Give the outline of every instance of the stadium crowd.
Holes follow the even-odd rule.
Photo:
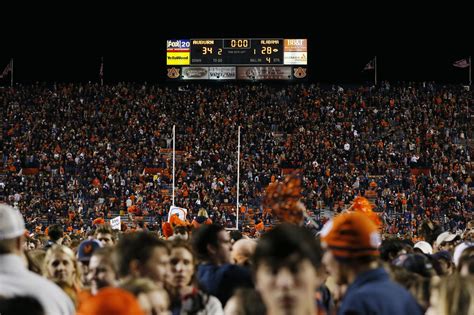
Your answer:
[[[474,310],[474,238],[472,166],[471,93],[459,87],[445,87],[432,84],[401,84],[392,86],[385,82],[377,88],[323,89],[316,85],[225,84],[216,86],[156,86],[125,84],[101,87],[97,85],[20,86],[0,91],[3,117],[0,217],[0,314],[407,314],[472,314]],[[268,184],[280,181],[288,173],[299,173],[302,185],[301,202],[318,224],[280,224],[262,204]],[[176,204],[187,209],[189,223],[164,233],[170,205],[172,126],[176,126]],[[237,127],[241,125],[241,214],[267,227],[257,232],[224,230],[235,225]],[[367,212],[347,211],[356,196],[367,196],[382,219],[378,227]],[[120,232],[111,229],[109,220],[118,214],[129,215]],[[335,217],[331,219],[319,216],[323,209]]]
[[[202,207],[215,222],[235,227],[237,126],[242,126],[240,199],[242,215],[251,207],[257,221],[270,225],[273,219],[261,206],[262,195],[266,186],[287,171],[300,171],[303,181],[303,202],[316,216],[323,207],[340,213],[356,196],[372,194],[372,200],[387,222],[387,233],[404,235],[417,234],[421,223],[428,220],[454,231],[463,228],[473,214],[471,147],[469,141],[472,137],[472,93],[459,87],[447,87],[430,84],[402,84],[395,86],[385,83],[376,89],[322,89],[315,85],[233,85],[205,86],[195,85],[167,87],[127,84],[100,87],[96,85],[59,85],[52,87],[37,85],[2,90],[0,101],[4,112],[1,192],[3,200],[16,204],[26,216],[28,227],[32,232],[38,222],[43,231],[49,224],[60,223],[72,231],[91,226],[94,219],[129,212],[147,217],[146,229],[159,230],[170,206],[172,126],[176,125],[176,147],[178,151],[175,204],[188,209],[191,221]],[[134,228],[142,228],[144,222],[132,222]]]

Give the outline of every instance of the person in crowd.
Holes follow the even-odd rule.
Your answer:
[[[199,229],[193,232],[191,243],[194,251],[200,262],[197,269],[197,276],[198,282],[205,292],[218,298],[224,307],[226,302],[232,295],[235,289],[239,287],[253,287],[253,282],[250,272],[247,268],[236,265],[230,263],[231,255],[231,248],[230,237],[223,227],[215,224],[201,226]]]
[[[48,241],[46,245],[45,244],[45,248],[49,248],[53,245],[55,244],[62,245],[63,241],[64,235],[63,227],[59,224],[55,224],[48,227],[47,230]]]
[[[440,314],[447,315],[469,315],[474,313],[474,278],[472,275],[468,276],[455,275],[444,277],[439,280],[434,280],[432,287],[430,300],[431,304],[430,307],[426,313],[426,315],[436,315]]]
[[[248,288],[240,288],[235,291],[233,296],[228,301],[224,310],[224,315],[266,315],[267,313],[265,305],[259,292],[254,289]]]
[[[237,241],[232,245],[231,258],[232,262],[235,264],[247,267],[250,267],[251,263],[251,258],[255,251],[257,244],[256,240],[246,239],[241,239]]]
[[[150,232],[135,232],[137,233],[126,234],[120,239],[116,246],[114,253],[114,258],[116,262],[118,275],[121,281],[126,281],[133,278],[148,278],[154,282],[158,286],[163,287],[165,282],[169,266],[169,248],[166,242],[160,239]]]
[[[91,258],[93,254],[97,249],[101,248],[101,244],[98,240],[93,239],[89,239],[82,241],[79,245],[77,249],[77,259],[81,273],[81,281],[87,288],[90,284],[87,276],[89,272],[89,263]]]
[[[400,255],[402,254],[406,254],[405,247],[404,243],[401,240],[397,239],[390,239],[386,240],[383,240],[381,244],[379,249],[380,253],[380,257],[382,261],[386,262],[390,262]]]
[[[105,247],[98,249],[93,253],[89,263],[88,281],[90,284],[90,292],[92,295],[96,295],[100,289],[107,287],[113,287],[117,286],[118,282],[118,277],[115,265],[113,261],[113,251],[114,251],[112,247]]]
[[[253,259],[253,264],[255,271],[255,285],[263,300],[268,314],[325,314],[325,310],[317,303],[316,293],[321,284],[321,279],[318,278],[317,270],[321,264],[322,251],[317,241],[309,231],[295,225],[279,225],[261,237],[257,245]]]
[[[103,248],[104,247],[111,246],[115,245],[116,241],[116,239],[114,235],[114,233],[110,225],[104,225],[99,225],[96,229],[94,234],[94,238],[100,242]]]
[[[22,296],[17,296],[8,298],[4,298],[0,296],[0,314],[5,315],[16,315],[20,314],[37,315],[44,315],[46,314],[42,306],[38,300],[32,297]]]
[[[418,242],[414,244],[414,249],[413,249],[415,253],[419,253],[427,255],[429,255],[433,254],[433,249],[431,245],[428,242],[424,241],[418,241]]]
[[[437,238],[436,239],[436,247],[437,251],[442,251],[444,250],[453,253],[457,241],[460,240],[460,236],[456,234],[451,233],[448,231],[442,232],[444,233],[439,234]]]
[[[378,248],[381,242],[379,232],[375,224],[363,214],[355,212],[349,212],[340,215],[325,224],[321,232],[321,241],[326,250],[324,254],[323,261],[329,273],[335,280],[338,285],[348,285],[338,311],[339,315],[348,314],[423,314],[422,309],[410,293],[405,289],[391,281],[387,272],[380,265],[378,261],[379,253]]]
[[[167,281],[167,287],[171,296],[172,314],[223,314],[222,304],[216,297],[206,294],[198,289],[195,275],[197,260],[190,245],[186,241],[178,240],[171,243],[170,260],[170,272]]]
[[[123,289],[108,287],[102,289],[94,296],[92,296],[84,301],[80,306],[76,315],[146,315],[142,309],[138,301],[133,294]]]
[[[137,298],[142,309],[146,315],[171,315],[170,306],[170,299],[168,294],[166,290],[160,287],[155,284],[150,280],[145,278],[134,278],[122,283],[121,283],[120,287],[125,290],[133,294]]]
[[[22,257],[22,246],[25,227],[24,220],[19,211],[5,204],[0,204],[0,244],[0,296],[8,298],[15,296],[31,296],[39,301],[47,315],[60,314],[74,314],[74,307],[70,298],[57,286],[52,282],[26,269],[24,261]]]
[[[43,275],[55,283],[63,289],[73,301],[77,305],[79,302],[78,297],[82,289],[81,272],[78,261],[76,259],[73,251],[68,247],[61,245],[54,245],[49,248],[44,259],[43,271]]]
[[[439,267],[439,275],[450,275],[454,273],[455,271],[455,267],[451,253],[447,251],[440,251],[432,255],[432,258],[438,263]]]

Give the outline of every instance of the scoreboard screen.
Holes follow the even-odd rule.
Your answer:
[[[171,66],[168,70],[168,77],[174,79],[256,79],[286,79],[294,77],[299,78],[305,77],[308,57],[307,39],[259,38],[198,38],[194,39],[179,39],[167,40],[167,66]]]
[[[279,39],[202,39],[191,40],[191,64],[208,64],[243,65],[266,64],[283,64],[283,40]]]

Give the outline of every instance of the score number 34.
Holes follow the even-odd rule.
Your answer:
[[[209,47],[203,46],[202,49],[202,53],[203,55],[210,54],[212,55],[213,53],[213,47]],[[220,55],[222,55],[222,48],[218,48],[217,54]]]

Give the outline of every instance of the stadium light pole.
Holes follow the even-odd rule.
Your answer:
[[[173,178],[172,179],[172,205],[175,206],[175,125],[173,125],[173,153],[172,157],[173,161],[172,174]]]
[[[237,183],[236,202],[236,229],[239,230],[239,200],[240,188],[239,190],[240,182],[240,129],[241,127],[239,125],[238,130],[238,136],[237,155]]]

